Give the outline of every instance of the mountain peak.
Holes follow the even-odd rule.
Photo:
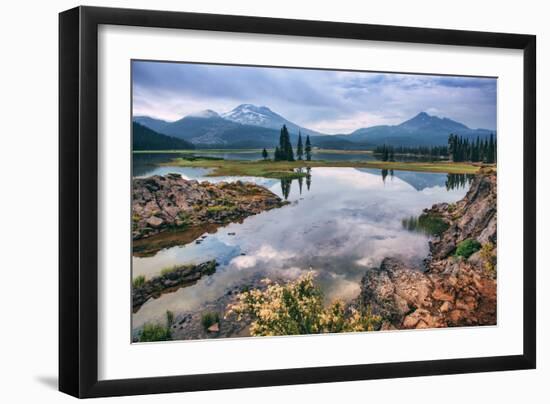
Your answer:
[[[221,115],[224,118],[231,121],[243,124],[274,128],[279,127],[285,122],[285,119],[275,113],[267,107],[263,106],[258,106],[251,104],[240,104],[232,110]]]
[[[470,129],[465,125],[455,121],[446,117],[442,118],[432,115],[430,115],[426,112],[422,111],[412,118],[398,125],[399,127],[410,130],[429,129],[437,129],[435,128],[447,129],[450,131],[457,130]]]
[[[243,109],[260,110],[266,110],[270,111],[270,109],[268,107],[264,106],[260,106],[252,104],[250,104],[244,103],[246,104],[241,104],[237,106],[234,110]]]
[[[188,117],[199,118],[219,118],[220,116],[217,112],[210,109],[205,109],[207,110],[200,111],[187,115]]]

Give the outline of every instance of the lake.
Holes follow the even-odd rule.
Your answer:
[[[246,218],[242,223],[234,223],[218,229],[214,234],[205,234],[202,242],[166,248],[149,257],[132,257],[133,277],[144,275],[148,278],[159,274],[162,268],[216,259],[219,265],[215,274],[201,278],[196,284],[161,296],[144,304],[133,316],[133,329],[137,329],[147,322],[162,321],[168,309],[176,313],[197,309],[223,295],[230,288],[246,284],[259,276],[277,279],[293,279],[306,271],[313,270],[317,273],[316,280],[324,292],[327,302],[337,299],[350,300],[358,295],[361,280],[367,268],[375,266],[386,256],[398,257],[420,267],[424,258],[428,255],[428,237],[423,233],[410,231],[403,227],[402,220],[417,215],[435,203],[457,201],[465,195],[468,183],[467,178],[439,174],[357,168],[312,168],[306,178],[285,181],[251,177],[205,177],[209,170],[203,169],[165,166],[161,167],[153,165],[175,156],[149,155],[134,155],[134,176],[163,175],[175,171],[185,178],[213,182],[242,180],[256,182],[289,201],[289,205]]]

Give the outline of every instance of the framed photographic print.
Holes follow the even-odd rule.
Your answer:
[[[79,398],[535,368],[535,99],[536,37],[525,35],[157,11],[80,7],[60,13],[60,390]]]

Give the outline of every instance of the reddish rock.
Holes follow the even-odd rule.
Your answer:
[[[395,328],[426,328],[473,325],[496,325],[496,276],[485,269],[483,256],[479,254],[470,260],[454,257],[453,253],[458,243],[468,238],[476,239],[482,243],[491,243],[496,246],[496,174],[483,172],[474,179],[466,196],[454,205],[444,204],[435,205],[425,212],[434,215],[438,215],[448,222],[449,227],[441,236],[430,243],[431,258],[426,262],[427,270],[423,271],[413,268],[394,258],[385,258],[378,268],[369,269],[362,280],[359,304],[371,308],[373,313],[380,315]]]
[[[208,327],[207,331],[213,333],[217,333],[221,330],[220,329],[219,323],[216,323]]]

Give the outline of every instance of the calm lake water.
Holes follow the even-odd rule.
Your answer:
[[[373,169],[339,168],[312,168],[307,179],[282,182],[278,180],[250,177],[204,177],[208,170],[177,167],[157,167],[143,163],[144,158],[139,155],[137,165],[134,157],[134,175],[141,176],[178,172],[185,178],[212,181],[233,181],[238,179],[256,182],[291,202],[289,205],[247,218],[240,224],[235,223],[219,229],[215,234],[206,234],[204,241],[165,249],[150,257],[133,257],[133,278],[139,275],[156,276],[165,267],[216,259],[220,265],[215,274],[203,278],[193,285],[162,296],[143,305],[133,317],[133,328],[140,328],[145,322],[162,321],[167,309],[176,313],[199,308],[206,302],[214,300],[221,296],[230,288],[247,284],[249,279],[261,277],[292,279],[309,270],[317,271],[317,281],[323,290],[328,301],[340,298],[346,300],[356,297],[359,292],[360,281],[367,268],[378,265],[385,256],[395,256],[419,266],[428,253],[428,237],[421,233],[408,231],[402,227],[402,219],[418,215],[426,208],[440,202],[454,202],[462,198],[467,190],[466,183],[459,183],[450,189],[444,185],[448,182],[447,174],[418,173],[398,171],[394,173]],[[156,155],[157,160],[163,157]]]

